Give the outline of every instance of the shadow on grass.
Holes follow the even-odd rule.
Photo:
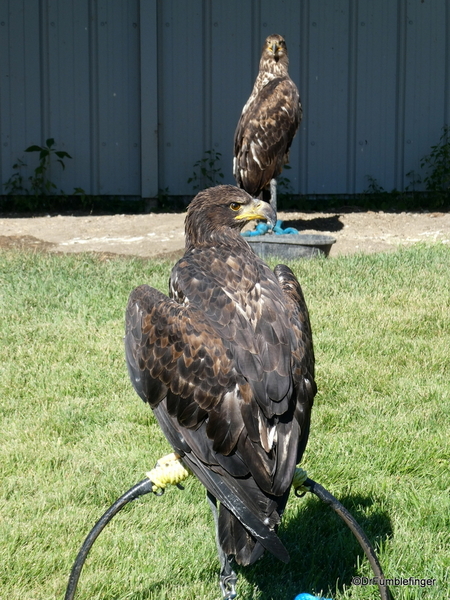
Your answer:
[[[343,591],[344,587],[351,586],[352,577],[357,574],[356,565],[362,562],[365,556],[359,544],[351,531],[332,509],[317,499],[310,497],[297,501],[302,504],[296,509],[291,504],[296,501],[291,497],[289,509],[296,512],[280,530],[280,537],[290,553],[291,559],[287,566],[267,554],[251,568],[239,569],[239,576],[244,578],[261,591],[261,597],[268,600],[293,600],[298,593],[305,592],[333,598],[336,589]],[[379,543],[391,537],[392,531],[390,519],[386,512],[379,511],[376,507],[376,500],[358,495],[339,498],[342,503],[352,514],[364,530],[376,551]]]
[[[239,591],[239,581],[247,581],[250,586],[258,590],[258,597],[267,600],[293,600],[298,593],[305,592],[328,598],[334,598],[336,590],[343,591],[345,587],[351,586],[352,577],[357,574],[357,566],[366,558],[363,552],[352,532],[330,507],[308,494],[304,499],[297,499],[291,497],[289,505],[289,516],[280,529],[279,535],[289,552],[291,559],[288,564],[283,564],[268,553],[252,567],[235,567],[238,577],[238,597],[242,597]],[[391,522],[387,513],[377,509],[377,500],[360,495],[350,495],[338,499],[351,512],[363,529],[377,552],[379,544],[392,536]],[[167,586],[168,581],[160,581],[143,590],[127,595],[128,600],[171,599],[171,591]],[[218,576],[219,564],[205,565],[202,573],[196,573],[200,578],[217,579],[217,598],[219,598]],[[373,588],[377,595],[377,589]]]

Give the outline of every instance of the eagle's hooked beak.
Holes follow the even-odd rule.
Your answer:
[[[254,220],[265,220],[273,227],[276,225],[277,217],[275,212],[269,203],[265,201],[257,199],[253,199],[252,203],[242,206],[240,211],[234,219],[247,221]]]

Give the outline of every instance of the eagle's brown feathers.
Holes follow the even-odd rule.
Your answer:
[[[188,468],[194,472],[212,495],[220,501],[219,538],[223,550],[242,564],[254,562],[266,548],[282,560],[288,560],[288,554],[275,532],[288,496],[296,463],[300,460],[308,437],[311,408],[315,392],[313,348],[308,314],[300,287],[293,273],[284,265],[277,266],[274,273],[253,252],[240,234],[241,227],[250,219],[274,219],[274,212],[266,202],[254,200],[244,191],[231,186],[219,186],[199,193],[189,206],[186,221],[186,252],[173,268],[170,281],[170,298],[146,285],[132,291],[126,311],[126,358],[132,383],[140,397],[150,404],[168,440]]]
[[[233,172],[238,185],[256,198],[281,172],[284,165],[288,162],[290,146],[299,126],[302,116],[302,110],[298,90],[288,73],[288,58],[285,40],[279,35],[271,35],[266,39],[262,53],[257,77],[251,94],[243,109],[235,132]]]

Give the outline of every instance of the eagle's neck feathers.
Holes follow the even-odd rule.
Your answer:
[[[262,75],[272,75],[272,79],[276,77],[283,77],[288,75],[289,60],[287,54],[283,54],[280,58],[276,59],[273,55],[268,55],[264,52],[260,60],[259,69],[259,73],[257,79]]]
[[[250,249],[247,243],[240,234],[240,231],[226,226],[220,227],[216,225],[209,227],[204,223],[201,228],[186,228],[185,247],[185,253],[189,252],[195,249],[198,250],[209,248],[225,246],[235,248],[239,247],[241,251],[245,252]]]
[[[262,55],[260,62],[259,71],[251,94],[242,111],[244,114],[263,88],[272,81],[277,78],[289,78],[288,67],[289,62],[286,54],[277,61],[273,56]]]

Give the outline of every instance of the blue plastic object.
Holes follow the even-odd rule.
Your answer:
[[[294,228],[290,227],[283,229],[282,228],[282,221],[280,220],[279,219],[273,229],[274,233],[279,235],[282,234],[298,234],[298,231]]]
[[[247,237],[262,235],[266,234],[269,231],[270,227],[267,223],[263,222],[259,222],[256,227],[253,231],[246,231],[241,233],[242,236]]]
[[[241,236],[248,237],[257,236],[266,234],[270,230],[270,226],[263,222],[259,222],[256,227],[253,231],[248,231],[242,232]],[[288,227],[290,228],[282,229],[282,221],[278,220],[276,224],[273,228],[273,233],[278,235],[287,234],[298,234],[298,231],[294,228]]]
[[[294,600],[332,600],[321,597],[313,596],[311,594],[307,593],[302,593],[298,595],[297,595]]]

